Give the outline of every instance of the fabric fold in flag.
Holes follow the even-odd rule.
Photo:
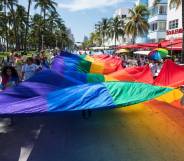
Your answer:
[[[52,63],[51,70],[45,70],[37,73],[31,78],[15,87],[6,90],[0,93],[0,115],[34,114],[59,112],[68,111],[85,110],[89,109],[93,110],[110,109],[121,107],[126,107],[150,100],[152,100],[156,102],[167,103],[172,105],[178,103],[183,94],[177,89],[173,88],[183,84],[184,67],[179,66],[168,60],[164,65],[158,77],[153,84],[153,78],[149,66],[125,68],[121,70],[119,58],[117,57],[103,55],[93,56],[77,56],[66,52],[62,52],[61,55],[57,56]]]
[[[107,82],[103,83],[98,83],[78,85],[50,92],[46,95],[29,98],[28,99],[22,98],[17,101],[10,103],[0,103],[0,115],[7,114],[9,115],[14,114],[27,114],[34,113],[55,112],[70,111],[92,109],[109,109],[128,106],[149,100],[155,98],[173,90],[172,88],[166,88],[142,83],[120,82]]]
[[[184,67],[181,66],[176,64],[171,60],[166,60],[157,78],[155,79],[154,84],[155,85],[161,86],[178,87],[182,85],[184,85]]]
[[[58,56],[56,57],[52,63],[51,68],[51,69],[60,73],[67,71],[72,71],[86,73],[106,74],[108,74],[116,71],[122,69],[122,62],[120,59],[114,58],[112,57],[105,61],[96,59],[89,56],[83,57],[78,56],[70,53],[63,52]]]
[[[110,78],[114,78],[114,80],[124,81],[137,82],[141,82],[151,84],[153,83],[153,77],[151,73],[150,69],[148,65],[141,67],[131,67],[123,69],[108,75]]]

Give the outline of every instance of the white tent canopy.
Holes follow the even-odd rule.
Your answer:
[[[106,46],[102,47],[91,47],[90,50],[101,50],[110,49],[110,47]]]
[[[141,50],[143,51],[135,51],[134,54],[139,55],[144,55],[146,56],[151,52],[146,50],[146,51]]]

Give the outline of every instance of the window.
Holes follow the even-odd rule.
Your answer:
[[[178,19],[170,21],[169,22],[169,29],[173,29],[178,28]]]
[[[167,6],[160,5],[158,9],[158,14],[163,15],[167,14]]]
[[[166,29],[166,22],[162,21],[164,22],[159,22],[159,25],[158,30],[163,31],[167,30]]]
[[[123,19],[126,18],[126,15],[121,15],[122,20]]]
[[[165,5],[157,5],[156,7],[150,8],[149,12],[150,10],[150,17],[152,17],[158,15],[166,15],[167,13],[167,6]]]
[[[155,22],[151,24],[151,31],[156,31],[158,26],[157,27],[157,22]]]
[[[151,25],[150,23],[150,30],[154,32],[155,31],[166,31],[166,22],[164,21],[155,21],[157,22],[153,22]]]

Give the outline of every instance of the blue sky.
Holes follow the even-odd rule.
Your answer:
[[[89,33],[93,31],[94,29],[94,25],[103,18],[107,18],[112,17],[112,16],[114,12],[117,8],[131,8],[134,4],[134,0],[54,0],[58,3],[57,10],[65,22],[68,27],[71,28],[73,35],[74,33],[75,40],[76,42],[83,41],[84,35],[89,36]],[[27,0],[22,0],[21,3],[26,6],[27,6]],[[32,8],[32,14],[36,13],[35,12]]]

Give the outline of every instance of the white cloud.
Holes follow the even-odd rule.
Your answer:
[[[121,2],[123,2],[126,0],[71,0],[71,2],[69,3],[59,3],[59,7],[62,8],[66,9],[70,11],[79,11],[89,9],[93,9],[105,7],[112,6]]]

